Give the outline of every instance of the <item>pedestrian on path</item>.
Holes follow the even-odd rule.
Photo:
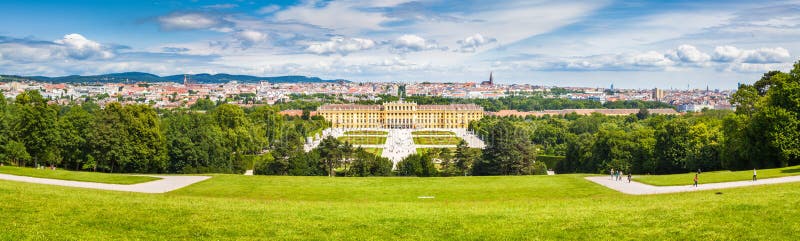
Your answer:
[[[615,173],[613,168],[611,168],[610,173],[612,180],[614,179]]]
[[[696,172],[694,179],[694,187],[697,187],[698,185],[698,175]]]
[[[757,172],[755,167],[753,170],[753,180],[754,182],[757,181]]]
[[[630,183],[632,178],[630,171],[627,176],[627,180],[629,184]]]

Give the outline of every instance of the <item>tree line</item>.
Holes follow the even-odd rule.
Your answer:
[[[651,115],[644,109],[637,114],[626,116],[605,116],[600,114],[533,117],[486,117],[470,124],[470,128],[489,143],[481,161],[499,160],[488,169],[494,174],[512,174],[525,173],[530,156],[543,155],[564,156],[564,160],[548,168],[564,173],[606,173],[610,168],[635,173],[665,174],[702,170],[738,170],[756,168],[770,168],[800,165],[800,62],[788,73],[773,71],[767,73],[752,85],[740,85],[732,97],[732,103],[737,106],[736,111],[707,110],[702,112],[675,116],[667,115]],[[504,136],[521,136],[511,142]],[[492,142],[502,143],[499,148],[492,146]],[[527,150],[531,144],[535,148],[532,152]],[[497,133],[498,128],[505,129]]]
[[[294,140],[302,142],[305,136],[310,136],[327,127],[327,122],[317,117],[306,119],[282,116],[276,108],[267,106],[243,109],[236,105],[200,101],[192,108],[171,110],[155,109],[147,105],[123,105],[113,102],[101,107],[88,100],[80,105],[62,106],[48,103],[36,89],[20,93],[13,101],[8,101],[0,92],[0,161],[22,166],[53,165],[67,169],[110,172],[149,173],[241,173],[264,153],[268,152],[280,143]]]

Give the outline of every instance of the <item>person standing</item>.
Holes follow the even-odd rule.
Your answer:
[[[632,178],[632,176],[630,172],[629,172],[627,176],[627,180],[629,184],[630,183]]]
[[[613,168],[611,168],[610,173],[610,174],[612,178],[613,181],[615,174],[615,173]]]
[[[696,172],[694,179],[694,187],[698,187],[698,175]]]
[[[755,167],[753,170],[753,180],[754,182],[757,181],[757,172]]]

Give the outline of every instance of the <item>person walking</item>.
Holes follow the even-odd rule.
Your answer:
[[[613,181],[615,174],[615,172],[613,168],[612,168],[611,167],[610,174],[612,178]]]
[[[696,172],[694,179],[694,187],[698,187],[698,175]]]
[[[757,172],[755,167],[753,170],[753,182],[757,181]]]
[[[630,172],[629,172],[627,176],[627,180],[629,184],[630,183],[632,178],[632,176]]]

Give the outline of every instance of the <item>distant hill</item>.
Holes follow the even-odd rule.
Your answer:
[[[74,75],[58,77],[30,76],[0,75],[0,81],[34,80],[35,81],[57,83],[96,83],[94,82],[107,83],[142,82],[171,82],[182,83],[184,80],[184,75],[158,76],[153,74],[140,72],[126,72],[124,73],[114,73],[101,75],[87,76]],[[209,84],[218,83],[226,83],[232,81],[237,81],[243,83],[257,83],[262,81],[266,81],[272,83],[319,83],[350,82],[346,80],[325,80],[317,77],[295,76],[260,77],[256,76],[244,75],[217,74],[197,74],[193,75],[187,75],[190,81],[197,83]]]

